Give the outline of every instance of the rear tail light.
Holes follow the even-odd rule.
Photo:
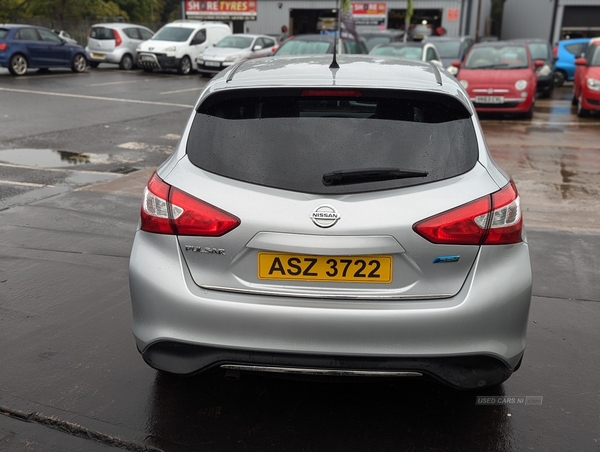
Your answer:
[[[162,234],[197,236],[208,236],[217,237],[225,234],[237,227],[241,223],[238,218],[224,211],[202,201],[166,183],[154,173],[144,191],[143,203],[141,211],[141,227],[143,231]]]
[[[556,44],[553,48],[553,55],[556,59],[558,56],[558,47]]]
[[[120,35],[117,30],[113,30],[113,36],[115,40],[115,47],[119,47],[122,43],[122,39],[120,36]]]
[[[413,225],[413,230],[432,243],[441,244],[485,245],[509,244],[522,242],[523,222],[519,196],[513,181],[499,191],[448,211],[424,220]]]
[[[7,44],[5,43],[0,43],[0,51],[4,51],[6,50]]]

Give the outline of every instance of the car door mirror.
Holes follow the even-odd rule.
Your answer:
[[[580,57],[575,60],[575,65],[579,66],[583,66],[587,65],[587,61],[586,58]]]
[[[456,68],[458,69],[460,67],[461,63],[462,62],[458,60],[454,60],[453,62],[452,60],[451,66]]]
[[[262,50],[263,47],[261,45],[257,45],[255,46],[254,46],[252,50],[255,51]]]
[[[534,62],[534,66],[536,69],[539,68],[543,67],[545,65],[545,61],[541,60],[535,60]]]

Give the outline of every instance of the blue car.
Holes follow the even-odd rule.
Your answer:
[[[6,67],[12,75],[20,76],[25,74],[29,68],[35,68],[44,69],[62,67],[70,68],[75,72],[85,72],[87,65],[87,60],[84,48],[78,45],[67,43],[50,30],[42,27],[16,25],[0,25],[0,67]]]
[[[584,54],[590,41],[590,38],[579,38],[577,39],[563,40],[558,42],[553,51],[554,55],[557,59],[555,67],[554,80],[554,86],[561,87],[565,81],[573,81],[576,66],[575,64],[575,60]]]

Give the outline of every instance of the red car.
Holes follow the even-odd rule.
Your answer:
[[[530,119],[533,115],[537,82],[536,67],[543,65],[544,61],[532,61],[528,47],[525,43],[505,42],[487,42],[474,45],[462,63],[456,61],[451,64],[460,70],[456,76],[467,92],[477,112],[510,113],[518,113]]]
[[[577,113],[579,117],[588,117],[591,110],[600,110],[600,40],[592,40],[587,50],[584,58],[579,58],[575,60],[576,68],[574,79],[573,96],[573,104],[577,106]]]

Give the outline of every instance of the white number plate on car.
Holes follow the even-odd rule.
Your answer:
[[[220,62],[216,61],[207,61],[205,60],[204,64],[207,66],[215,67],[219,67],[220,66]]]
[[[502,96],[476,96],[475,101],[476,103],[495,104],[500,104],[504,103],[504,97]]]

